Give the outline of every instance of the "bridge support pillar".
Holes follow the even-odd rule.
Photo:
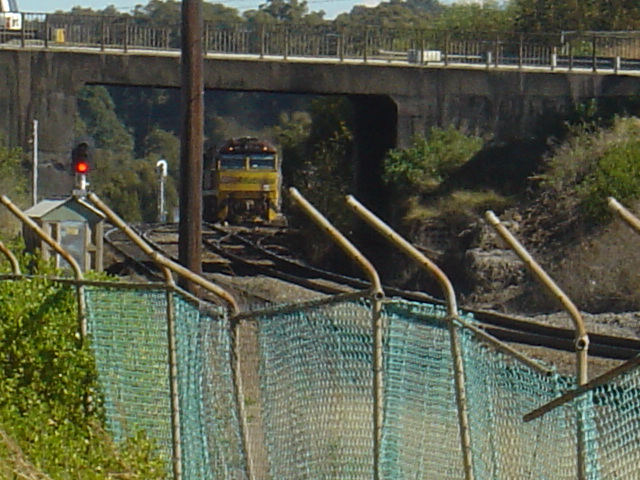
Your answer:
[[[83,85],[72,80],[73,73],[67,68],[54,68],[61,62],[54,62],[51,53],[42,53],[34,54],[29,51],[15,51],[0,57],[0,72],[5,72],[0,78],[0,110],[7,113],[0,120],[0,127],[7,144],[10,148],[20,147],[31,158],[33,148],[32,127],[34,118],[38,120],[38,155],[40,167],[40,178],[47,178],[39,186],[39,198],[70,194],[73,188],[73,178],[68,169],[71,148],[75,137],[74,126],[77,107],[76,94]]]

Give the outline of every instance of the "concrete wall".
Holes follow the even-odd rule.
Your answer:
[[[372,172],[379,170],[379,162],[386,149],[396,146],[408,146],[413,134],[423,132],[431,126],[453,124],[500,139],[531,137],[543,118],[569,110],[578,102],[591,98],[622,97],[640,94],[640,78],[628,75],[494,70],[485,68],[463,69],[433,67],[310,62],[208,57],[204,64],[205,88],[244,91],[348,95],[354,103],[356,114],[356,135],[359,166],[370,168],[360,174],[362,189],[372,181]],[[2,49],[0,53],[0,111],[7,112],[0,122],[0,129],[8,137],[10,145],[29,149],[30,122],[36,117],[40,123],[40,150],[43,163],[67,162],[73,141],[73,126],[76,109],[75,95],[84,84],[129,85],[156,87],[180,87],[180,58],[177,54],[131,53],[101,53],[97,51]]]

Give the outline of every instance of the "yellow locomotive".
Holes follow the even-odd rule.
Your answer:
[[[229,139],[220,148],[213,159],[205,163],[203,198],[203,218],[208,221],[227,221],[233,223],[253,222],[266,223],[278,223],[284,220],[280,212],[281,198],[281,172],[279,155],[275,147],[267,141],[249,137]]]

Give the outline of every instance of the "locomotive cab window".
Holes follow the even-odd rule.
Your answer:
[[[254,170],[275,170],[276,165],[275,164],[275,156],[270,154],[268,155],[262,155],[252,156],[250,159],[250,168]]]
[[[225,155],[220,157],[219,164],[221,170],[228,169],[238,170],[245,169],[245,155]]]

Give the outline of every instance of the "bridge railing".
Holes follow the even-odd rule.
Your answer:
[[[202,41],[207,54],[233,54],[265,57],[326,59],[335,61],[388,62],[422,65],[473,65],[491,68],[513,68],[534,67],[552,69],[630,70],[640,68],[640,34],[636,32],[561,32],[550,34],[486,33],[407,28],[387,28],[363,26],[344,27],[329,22],[321,25],[303,25],[242,23],[226,25],[205,22]],[[86,48],[117,49],[122,51],[148,49],[167,51],[180,51],[180,24],[169,27],[156,25],[148,19],[127,15],[115,16],[101,15],[49,14],[24,13],[22,31],[0,31],[0,46],[57,48],[70,46]]]

